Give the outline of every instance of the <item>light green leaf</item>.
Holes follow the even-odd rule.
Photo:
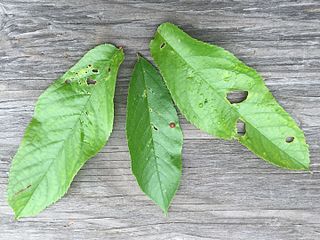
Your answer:
[[[113,102],[116,78],[119,66],[123,60],[124,56],[122,49],[118,49],[112,45],[104,44],[91,50],[74,66],[48,88],[39,98],[35,107],[34,115],[26,130],[20,146],[13,160],[9,176],[8,195],[8,201],[15,213],[16,218],[35,215],[62,197],[66,192],[76,174],[86,161],[93,156],[104,146],[112,131],[114,114],[114,106]]]
[[[269,91],[260,75],[253,69],[246,65],[229,52],[219,47],[202,42],[192,38],[174,25],[169,23],[164,23],[158,29],[150,45],[152,55],[162,74],[173,99],[186,118],[196,126],[212,135],[226,139],[237,139],[253,152],[265,160],[278,166],[290,169],[309,169],[309,157],[308,146],[305,141],[304,133],[290,116],[277,102]],[[249,94],[244,101],[239,103],[232,103],[228,101],[227,96],[232,91],[245,91]],[[243,136],[237,133],[236,122],[241,120],[245,125],[246,131]]]
[[[178,117],[169,93],[160,75],[151,64],[141,57],[139,57],[134,69],[129,89],[127,108],[127,118],[126,129],[129,149],[132,161],[132,170],[142,191],[148,195],[166,214],[171,201],[179,185],[182,165],[181,160],[181,155],[183,138],[178,119]]]

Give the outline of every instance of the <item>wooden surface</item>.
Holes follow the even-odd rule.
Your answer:
[[[62,1],[30,0],[0,0],[0,201],[0,239],[198,239],[274,240],[303,239],[313,240],[320,239],[320,38],[320,0],[271,0],[197,1],[140,1],[66,0]],[[125,136],[125,115],[128,81],[138,52],[150,58],[148,45],[157,25],[165,21],[170,21],[179,25],[191,35],[205,41],[223,46],[261,73],[275,97],[296,120],[305,132],[310,148],[313,174],[302,172],[292,172],[276,168],[259,159],[239,144],[216,139],[196,129],[181,116],[185,140],[183,151],[183,175],[181,185],[167,217],[140,191],[131,173],[129,156]],[[76,177],[67,195],[61,200],[34,218],[26,218],[16,222],[6,202],[6,189],[10,162],[16,151],[26,126],[31,118],[36,99],[53,81],[70,67],[89,49],[102,42],[110,42],[125,48],[126,59],[121,68],[117,83],[115,101],[115,121],[113,134],[105,148],[85,165]]]

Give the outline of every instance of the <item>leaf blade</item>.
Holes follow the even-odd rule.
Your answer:
[[[309,170],[309,157],[308,146],[305,141],[304,134],[287,112],[278,104],[264,83],[260,75],[253,69],[247,66],[229,52],[217,46],[208,44],[192,38],[170,22],[160,25],[150,45],[151,54],[160,70],[174,101],[186,118],[200,129],[212,135],[225,139],[236,139],[261,158],[280,167],[296,170]],[[233,90],[248,91],[248,96],[243,102],[232,104],[227,99],[227,94]],[[235,126],[238,119],[246,123],[246,132],[244,136],[239,136]],[[294,137],[294,141],[289,143],[285,141],[286,137]]]
[[[13,160],[9,175],[8,194],[8,202],[14,211],[17,218],[36,215],[48,206],[61,198],[67,191],[75,175],[86,161],[97,153],[104,145],[112,132],[114,111],[113,102],[114,90],[118,68],[123,59],[123,51],[109,44],[102,44],[91,50],[76,64],[50,86],[39,98],[36,104],[34,115],[26,130],[20,146]],[[90,84],[86,81],[94,79],[95,84]]]
[[[179,185],[182,166],[181,159],[182,143],[183,139],[177,114],[169,94],[160,76],[151,64],[141,57],[139,57],[134,69],[130,83],[127,107],[127,119],[126,128],[128,144],[132,162],[132,171],[142,191],[154,201],[166,213]]]

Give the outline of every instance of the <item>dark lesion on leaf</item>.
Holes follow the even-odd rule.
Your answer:
[[[107,70],[110,74],[111,71],[111,68],[109,66]]]
[[[169,125],[170,128],[175,128],[176,126],[175,122],[170,122]]]
[[[31,187],[33,185],[29,184],[28,186],[22,189],[15,193],[15,195],[17,195],[25,191]]]
[[[92,85],[96,84],[97,81],[92,79],[87,79],[87,83],[88,85]]]
[[[63,82],[66,84],[70,84],[71,82],[71,80],[69,79],[67,79]]]
[[[229,103],[233,104],[238,103],[240,103],[246,100],[248,95],[248,91],[238,90],[234,91],[232,91],[228,92],[226,97],[229,102]]]
[[[285,141],[287,142],[285,143],[292,143],[294,141],[294,137],[292,136],[288,136]]]
[[[240,136],[244,136],[246,133],[246,127],[245,122],[240,119],[238,119],[236,125],[237,130],[237,134]]]
[[[92,69],[93,74],[94,73],[98,73],[100,71],[97,69]]]

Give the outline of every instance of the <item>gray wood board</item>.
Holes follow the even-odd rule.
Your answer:
[[[112,1],[94,0],[90,1],[0,0],[0,232],[0,239],[228,239],[245,240],[320,239],[320,133],[320,2],[316,0],[289,0],[179,1]],[[148,46],[157,26],[164,21],[170,21],[179,25],[191,35],[205,41],[217,44],[231,51],[249,65],[257,69],[264,77],[267,85],[280,103],[296,120],[305,132],[310,148],[313,174],[279,169],[260,160],[237,142],[228,142],[211,137],[192,126],[180,115],[185,138],[183,153],[183,175],[180,188],[167,217],[140,191],[130,169],[130,160],[125,137],[125,116],[128,85],[137,51],[150,59]],[[25,128],[32,116],[36,99],[53,81],[70,67],[88,50],[96,45],[105,42],[110,42],[125,48],[126,58],[120,70],[115,97],[115,121],[113,134],[104,149],[81,169],[66,196],[61,200],[34,218],[26,218],[16,222],[6,200],[6,189],[10,164],[21,140]]]

